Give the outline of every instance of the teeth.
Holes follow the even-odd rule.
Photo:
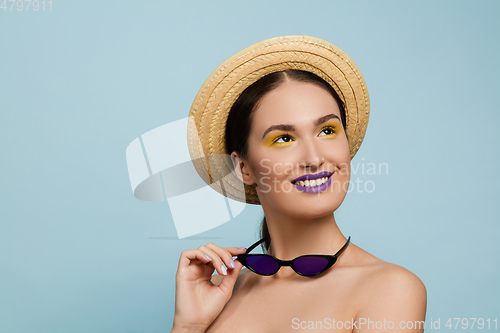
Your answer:
[[[319,179],[300,181],[296,182],[298,184],[303,187],[311,187],[318,186],[324,183],[328,180],[328,177],[324,177]]]

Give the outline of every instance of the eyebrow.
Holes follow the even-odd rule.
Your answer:
[[[273,125],[268,128],[264,133],[262,138],[264,138],[268,132],[275,130],[292,131],[296,130],[295,129],[295,126],[286,124],[279,124],[277,125]],[[340,119],[337,115],[333,114],[328,114],[317,119],[314,123],[315,127],[331,119],[336,119],[340,121]]]

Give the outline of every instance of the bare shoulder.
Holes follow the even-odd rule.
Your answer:
[[[377,258],[358,248],[363,252],[360,257],[364,258],[358,267],[359,277],[358,289],[356,291],[356,295],[359,302],[358,317],[364,318],[369,317],[379,318],[406,319],[422,320],[425,318],[427,298],[426,287],[419,277],[409,270],[401,266],[387,262]]]
[[[367,274],[364,278],[364,284],[366,288],[370,289],[373,293],[385,295],[387,297],[398,297],[425,298],[426,294],[426,290],[425,286],[418,276],[404,267],[394,264],[382,261],[379,264],[374,266],[367,270]]]
[[[357,271],[359,272],[360,281],[360,286],[363,290],[363,292],[401,295],[402,291],[415,295],[426,296],[426,290],[425,286],[418,276],[409,270],[401,266],[384,261],[372,255],[357,246],[354,253]]]

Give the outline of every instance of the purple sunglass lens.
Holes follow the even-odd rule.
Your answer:
[[[262,274],[272,274],[276,272],[278,270],[279,266],[277,261],[267,256],[248,256],[246,259],[248,265],[257,272],[258,272]]]
[[[304,275],[313,275],[317,274],[323,270],[328,264],[328,260],[326,258],[309,256],[311,257],[304,257],[294,260],[294,268],[299,272]]]

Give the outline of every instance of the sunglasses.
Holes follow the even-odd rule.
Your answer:
[[[248,248],[244,254],[239,254],[237,257],[240,262],[246,267],[255,273],[266,276],[274,275],[283,266],[289,266],[298,274],[304,276],[314,276],[322,273],[331,267],[350,242],[350,235],[348,240],[340,250],[334,255],[303,255],[291,260],[281,260],[267,254],[249,254],[253,249],[264,241],[264,239],[259,240]]]

